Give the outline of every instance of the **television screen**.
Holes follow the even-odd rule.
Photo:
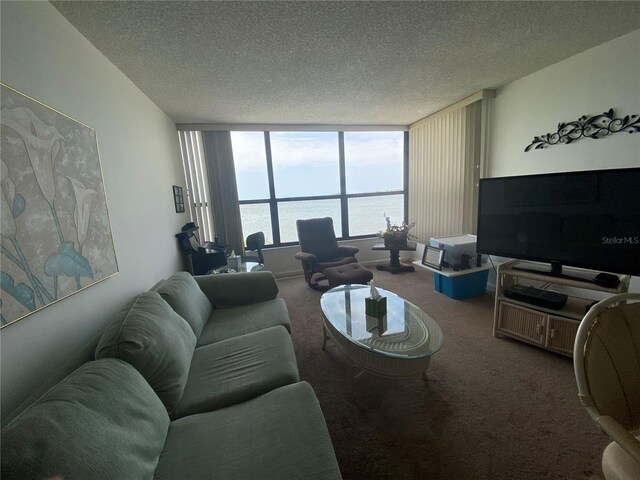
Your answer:
[[[477,235],[477,252],[487,254],[552,263],[556,272],[562,264],[607,272],[640,275],[640,167],[594,171],[584,171],[481,179],[479,187],[479,205]]]

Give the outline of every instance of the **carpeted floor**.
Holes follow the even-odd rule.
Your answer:
[[[301,277],[279,280],[280,294],[287,302],[292,320],[293,337],[301,378],[313,386],[322,407],[343,476],[346,480],[403,479],[601,479],[600,458],[608,439],[595,425],[578,401],[571,359],[515,341],[492,338],[493,294],[460,301],[451,299],[433,290],[433,274],[420,268],[416,273],[393,274],[374,270],[376,285],[397,293],[422,308],[441,326],[444,336],[443,348],[432,358],[426,383],[421,378],[391,379],[365,374],[355,381],[355,403],[350,403],[346,394],[346,360],[332,341],[323,352],[320,301],[321,293],[308,288]]]

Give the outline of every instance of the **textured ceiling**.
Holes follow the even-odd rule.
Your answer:
[[[79,31],[177,123],[213,123],[407,125],[485,88],[495,88],[640,27],[640,2],[365,2],[269,1],[247,2],[78,2],[51,2]]]

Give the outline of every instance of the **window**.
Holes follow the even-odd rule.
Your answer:
[[[298,242],[296,220],[303,219],[325,217],[332,217],[337,238],[342,237],[341,220],[341,208],[340,201],[337,197],[336,199],[310,200],[279,202],[278,209],[280,225],[280,229],[281,243]]]
[[[303,197],[327,195],[339,195],[340,189],[339,149],[337,132],[271,132],[270,137],[276,197],[281,198]]]
[[[238,194],[239,200],[244,200],[269,199],[269,187],[266,157],[264,132],[231,132],[232,144]]]
[[[242,224],[245,236],[256,231],[264,231],[267,245],[285,245],[297,243],[296,219],[331,216],[338,239],[371,236],[385,227],[383,212],[399,223],[405,219],[406,191],[406,133],[399,131],[349,132],[298,132],[231,132]]]
[[[240,206],[241,222],[245,238],[250,234],[261,231],[265,234],[265,244],[273,244],[273,235],[270,216],[270,205],[267,203],[262,203],[256,204],[252,203],[248,204],[243,204],[240,201]]]
[[[404,210],[404,195],[396,192],[404,192],[404,132],[344,132],[344,138],[346,190],[347,195],[382,192],[397,193],[392,195],[349,197],[348,204],[349,232],[351,236],[367,235],[382,230],[385,226],[383,217],[385,213],[396,223],[400,223],[405,219]]]
[[[346,189],[348,194],[357,193],[404,191],[404,136],[403,132],[344,132],[344,139],[346,182]]]
[[[393,222],[399,224],[404,220],[404,195],[391,195],[348,198],[348,205],[349,229],[350,236],[356,236],[369,235],[384,229],[386,226],[383,216],[385,214],[389,216]]]

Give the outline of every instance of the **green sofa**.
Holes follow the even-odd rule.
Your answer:
[[[285,302],[276,296],[279,290],[271,272],[192,277],[183,271],[156,285],[152,290],[136,297],[115,317],[98,342],[94,361],[82,365],[9,423],[2,431],[2,479],[65,479],[337,479],[341,476],[322,412],[310,384],[300,382],[290,334],[290,324]]]

